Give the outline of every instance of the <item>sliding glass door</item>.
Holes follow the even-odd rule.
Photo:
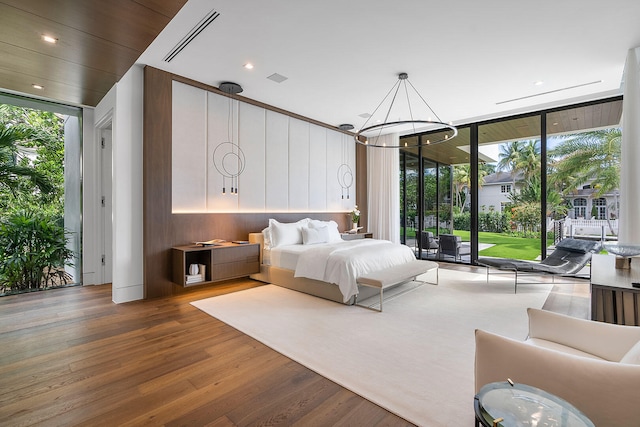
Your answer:
[[[475,262],[475,257],[504,257],[528,260],[543,260],[558,241],[567,236],[605,240],[617,240],[619,197],[621,132],[620,127],[622,99],[617,98],[461,126],[457,137],[435,145],[427,143],[440,138],[437,133],[424,133],[406,136],[400,139],[420,138],[422,147],[401,150],[401,175],[403,242],[415,248],[416,256],[424,258],[437,257],[443,260],[467,263]],[[461,249],[454,256],[445,256],[431,245],[443,235],[453,235],[461,241]]]
[[[479,244],[479,256],[509,258],[528,260],[541,259],[541,235],[546,228],[541,222],[541,141],[540,130],[541,120],[539,114],[483,124],[478,127],[478,144],[479,159],[482,163],[478,170],[478,197],[479,211],[478,218]]]

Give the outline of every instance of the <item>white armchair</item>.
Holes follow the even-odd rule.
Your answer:
[[[475,386],[476,394],[484,384],[508,379],[540,388],[566,400],[578,408],[598,426],[640,426],[640,327],[616,325],[575,318],[555,313],[529,308],[529,337],[524,341],[518,341],[476,329]]]

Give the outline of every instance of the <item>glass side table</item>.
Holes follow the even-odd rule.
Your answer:
[[[559,427],[595,427],[593,423],[579,410],[568,402],[543,390],[523,384],[513,383],[509,380],[505,382],[497,382],[484,385],[474,399],[474,405],[476,420],[476,426],[491,427],[497,426],[512,427],[518,426]]]

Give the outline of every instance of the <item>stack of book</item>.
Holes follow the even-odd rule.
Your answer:
[[[206,270],[206,266],[203,264],[198,264],[198,273],[193,275],[187,274],[185,277],[185,285],[201,282],[206,280],[205,275]]]
[[[194,275],[186,275],[186,279],[185,283],[187,284],[191,284],[203,281],[204,279],[202,275],[201,274],[198,274]]]

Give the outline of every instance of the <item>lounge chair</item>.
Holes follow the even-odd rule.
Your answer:
[[[600,250],[601,246],[600,241],[582,240],[571,238],[565,238],[558,243],[552,254],[540,262],[527,261],[512,259],[480,257],[477,264],[487,268],[487,282],[489,278],[490,269],[494,269],[511,272],[515,274],[515,283],[514,291],[517,292],[518,278],[519,275],[537,275],[546,274],[554,276],[577,277],[584,277],[579,273],[590,260],[592,255]],[[504,273],[493,273],[496,274],[506,274]]]
[[[455,261],[461,260],[462,255],[470,255],[470,247],[462,244],[462,241],[460,236],[449,234],[442,234],[439,236],[438,259],[442,259],[442,256],[448,256],[453,257]]]

